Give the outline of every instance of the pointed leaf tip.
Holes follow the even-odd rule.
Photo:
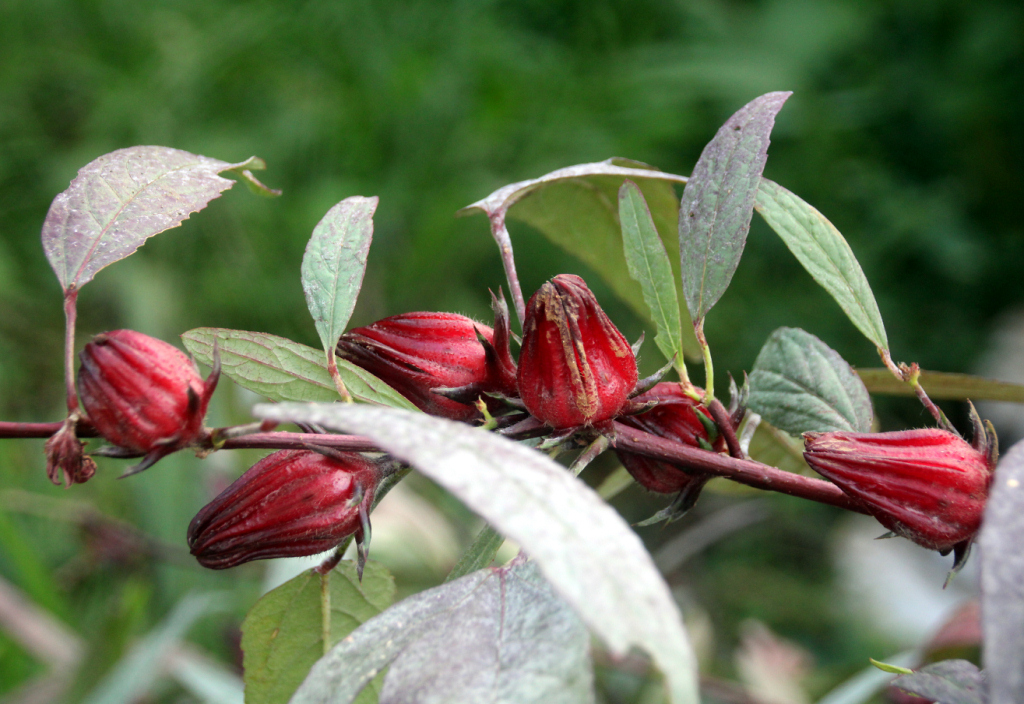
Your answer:
[[[757,191],[766,162],[770,136],[776,116],[792,92],[775,92],[763,95],[750,102],[730,117],[704,149],[684,190],[679,213],[679,238],[684,296],[692,319],[697,322],[714,306],[727,288],[741,258],[750,224]]]

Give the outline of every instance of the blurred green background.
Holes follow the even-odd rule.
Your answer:
[[[845,234],[873,286],[896,358],[944,371],[972,371],[997,320],[1021,306],[1024,240],[1019,208],[1024,190],[1024,7],[1014,0],[553,0],[445,2],[305,2],[0,0],[0,419],[55,420],[61,416],[63,318],[58,285],[42,254],[38,234],[50,202],[85,164],[103,153],[137,144],[165,145],[234,162],[256,153],[270,165],[259,177],[285,195],[261,200],[238,186],[182,226],[150,241],[137,255],[100,273],[79,298],[79,344],[98,331],[128,326],[170,341],[191,327],[206,325],[266,331],[318,346],[299,283],[299,263],[311,229],[330,206],[348,195],[380,195],[375,240],[354,326],[408,310],[446,310],[489,318],[487,290],[505,283],[484,217],[453,218],[455,211],[505,184],[573,164],[622,155],[686,175],[717,127],[742,104],[769,90],[795,91],[776,122],[766,174],[817,207]],[[0,442],[0,575],[89,640],[88,662],[71,691],[78,700],[193,587],[233,589],[230,610],[201,620],[190,637],[230,666],[237,622],[259,594],[263,568],[250,566],[226,575],[203,573],[185,553],[183,535],[191,514],[256,457],[170,458],[142,477],[115,483],[123,463],[104,461],[94,481],[65,493],[45,482],[40,441]],[[714,632],[708,671],[733,679],[740,621],[755,617],[813,654],[809,691],[817,695],[899,644],[834,604],[832,511],[774,498],[769,520],[705,550],[679,582]],[[756,217],[745,255],[730,289],[708,318],[707,332],[721,376],[749,369],[765,337],[779,325],[803,326],[860,366],[878,366],[874,350]],[[556,273],[588,270],[520,223],[510,222],[525,293]],[[108,543],[65,503],[82,501],[162,542],[111,556]],[[47,671],[40,659],[0,633],[0,696]],[[241,422],[252,398],[226,384],[215,401],[212,423]],[[465,511],[421,481],[417,488],[466,540],[472,525]],[[631,340],[643,326],[594,276],[588,278],[600,300]],[[914,404],[882,400],[877,410],[886,429],[927,422]],[[655,547],[732,499],[713,495],[688,523],[644,535]],[[442,566],[396,569],[405,592],[437,582]],[[631,520],[652,513],[659,502],[631,489],[619,501]],[[635,701],[634,685],[613,672],[605,681],[611,701]],[[170,684],[153,695],[160,701],[191,701],[192,694]]]

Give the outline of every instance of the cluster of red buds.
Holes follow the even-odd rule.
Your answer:
[[[510,352],[511,331],[507,307],[496,297],[494,328],[457,314],[421,312],[392,316],[342,335],[337,354],[386,381],[424,412],[457,421],[476,422],[493,413],[509,411],[506,430],[525,425],[559,440],[607,435],[614,442],[612,421],[710,453],[728,453],[726,440],[696,388],[675,383],[639,382],[635,351],[603,311],[581,277],[560,274],[542,286],[528,301],[518,366]],[[203,509],[189,526],[188,541],[193,554],[206,568],[223,569],[256,559],[310,555],[326,551],[354,535],[362,564],[369,537],[369,512],[383,473],[378,464],[358,454],[309,449],[278,451],[260,461]],[[995,436],[978,421],[973,446],[948,430],[931,429],[884,433],[806,433],[806,461],[893,532],[932,549],[965,551],[979,527],[995,460]],[[202,421],[217,380],[217,370],[204,382],[190,359],[170,345],[133,331],[120,330],[98,336],[83,349],[77,389],[88,420],[115,448],[106,454],[145,457],[137,472],[172,451],[210,441]],[[711,474],[634,452],[616,450],[620,461],[639,484],[656,493],[677,493],[675,511],[691,508]],[[47,444],[52,479],[70,482],[86,480],[95,469],[74,434],[61,432]]]

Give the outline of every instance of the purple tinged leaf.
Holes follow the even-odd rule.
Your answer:
[[[1024,563],[1024,440],[1015,444],[1000,460],[993,479],[980,535],[983,633],[984,637],[984,663],[989,679],[989,690],[992,704],[1009,704],[1024,701]]]
[[[646,650],[663,673],[674,704],[697,703],[696,666],[677,607],[642,543],[617,512],[600,499],[596,493],[542,453],[480,429],[447,420],[399,410],[353,404],[286,404],[258,405],[253,411],[258,418],[315,423],[329,429],[366,435],[391,454],[408,463],[444,487],[506,536],[517,541],[536,563],[549,583],[614,653],[624,654],[633,645]]]
[[[149,237],[177,226],[233,185],[234,181],[219,175],[223,171],[244,172],[261,166],[262,162],[253,158],[237,165],[165,147],[142,146],[123,149],[102,156],[83,167],[67,189],[54,199],[44,223],[41,237],[46,256],[65,291],[85,285],[103,268],[134,253]],[[249,182],[256,181],[249,172],[242,176]]]
[[[773,92],[756,98],[731,116],[704,149],[683,192],[679,216],[679,238],[684,296],[691,316],[695,323],[702,319],[726,290],[737,267],[743,251],[764,166],[775,117],[792,92]]]
[[[306,249],[301,268],[301,279],[306,301],[325,350],[329,351],[335,347],[351,316],[361,287],[373,234],[373,216],[379,201],[377,197],[352,196],[333,206],[315,227]]]
[[[985,704],[990,701],[994,704],[1008,704],[1020,702],[1020,698],[990,699],[986,696],[986,672],[980,672],[974,664],[964,660],[946,660],[929,665],[914,673],[900,676],[892,680],[892,686],[938,704]],[[1020,669],[1020,660],[1016,664]]]

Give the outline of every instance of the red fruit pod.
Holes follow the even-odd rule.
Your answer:
[[[482,393],[495,391],[514,396],[515,389],[510,383],[515,374],[506,367],[512,360],[508,353],[508,331],[497,337],[491,328],[459,314],[435,312],[412,312],[389,317],[342,335],[337,348],[338,355],[364,369],[386,382],[424,412],[454,420],[469,421],[480,414],[472,403],[464,403],[434,393],[434,389],[470,387],[476,392],[473,401]],[[495,342],[503,345],[503,354],[496,353]]]
[[[203,434],[203,420],[218,377],[216,369],[204,383],[191,359],[170,344],[132,330],[117,330],[98,335],[90,341],[79,355],[81,363],[77,383],[79,397],[91,423],[106,440],[130,452],[148,456],[140,467],[148,467],[160,457],[192,444]]]
[[[662,382],[632,400],[638,405],[656,401],[658,405],[645,413],[620,418],[620,422],[628,426],[693,447],[721,452],[726,449],[724,439],[720,434],[712,442],[705,424],[699,417],[698,413],[711,418],[706,408],[685,394],[678,383]],[[690,487],[691,492],[696,485],[702,486],[711,476],[703,474],[687,472],[669,463],[645,457],[635,453],[616,450],[617,456],[636,481],[649,490],[660,493],[676,493]]]
[[[837,485],[850,496],[861,501],[873,516],[888,529],[925,547],[945,552],[973,538],[980,526],[992,476],[990,454],[973,446],[954,433],[935,428],[884,433],[853,433],[843,432],[805,433],[805,459],[811,467]]]
[[[364,517],[376,490],[378,474],[374,463],[355,453],[336,453],[331,458],[310,450],[281,450],[260,460],[198,513],[189,525],[187,539],[191,552],[203,566],[213,569],[226,569],[252,560],[312,555],[329,550],[351,535],[361,536]]]
[[[520,395],[528,411],[549,426],[558,430],[600,423],[616,416],[626,403],[638,380],[636,360],[630,345],[604,312],[582,278],[564,273],[544,284],[530,299],[527,306],[522,348],[518,368],[518,384]]]

